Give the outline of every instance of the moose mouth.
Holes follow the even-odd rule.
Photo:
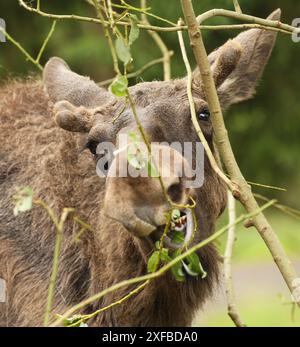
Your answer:
[[[186,245],[189,244],[193,237],[194,227],[194,219],[192,213],[190,209],[186,209],[180,212],[180,217],[174,221],[170,222],[169,230],[163,238],[163,245],[168,248],[177,249],[181,248]],[[157,241],[161,239],[165,231],[166,225],[161,225],[163,226],[158,227],[154,235]],[[178,240],[178,236],[176,239],[176,234],[177,236],[179,231],[182,236],[182,241]]]

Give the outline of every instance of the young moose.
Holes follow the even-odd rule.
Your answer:
[[[55,229],[49,217],[41,207],[14,217],[12,198],[17,187],[32,186],[36,196],[44,200],[59,214],[64,207],[73,207],[81,218],[92,226],[94,231],[86,231],[77,243],[73,240],[79,228],[71,217],[66,222],[53,308],[52,322],[56,313],[62,313],[82,300],[120,281],[145,274],[148,260],[165,224],[164,214],[168,208],[157,178],[99,178],[95,171],[96,147],[102,141],[117,143],[118,134],[137,130],[131,107],[124,108],[124,99],[117,98],[99,87],[88,78],[77,75],[60,58],[52,58],[44,68],[43,80],[9,81],[0,89],[0,182],[1,188],[0,211],[0,277],[6,281],[7,291],[6,303],[0,303],[0,326],[37,326],[42,325],[53,258]],[[206,278],[187,276],[185,283],[176,281],[169,272],[162,277],[149,283],[144,289],[123,303],[100,314],[87,323],[97,326],[190,326],[195,313],[212,293],[218,278],[218,255],[214,246],[209,244],[198,252],[203,267],[208,274]],[[250,98],[269,58],[276,38],[276,32],[257,29],[251,29],[240,34],[212,53],[209,57],[222,108],[227,109],[230,105]],[[197,142],[197,135],[192,125],[186,90],[186,78],[164,82],[141,83],[129,88],[143,126],[151,142]],[[212,234],[216,220],[226,206],[226,188],[205,158],[203,186],[196,189],[187,189],[184,185],[185,177],[176,177],[176,171],[164,182],[171,200],[183,204],[187,203],[191,194],[196,200],[197,229],[193,245]],[[213,152],[213,131],[199,73],[194,71],[193,94],[201,127]],[[85,308],[81,313],[89,313],[120,299],[136,287],[132,286],[114,292]],[[279,20],[281,10],[276,10],[268,19]],[[173,152],[174,161],[183,160],[178,153]],[[121,114],[114,123],[111,121],[123,110]],[[158,164],[160,170],[164,163]]]

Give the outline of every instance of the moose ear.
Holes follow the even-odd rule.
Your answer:
[[[224,109],[232,104],[251,98],[254,95],[256,86],[270,57],[277,35],[277,31],[272,31],[260,29],[251,29],[243,32],[209,55],[209,59],[212,69],[221,104]],[[273,20],[279,20],[281,15],[281,10],[277,9],[266,19]]]
[[[81,76],[71,71],[67,64],[61,59],[53,56],[46,64],[43,73],[43,82],[46,90],[51,100],[55,103],[59,101],[65,100],[76,106],[95,107],[103,105],[110,100],[113,96],[105,90],[97,86],[95,82],[86,77]]]

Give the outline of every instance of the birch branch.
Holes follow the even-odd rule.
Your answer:
[[[184,63],[186,68],[187,74],[187,92],[193,125],[200,140],[205,150],[205,152],[213,169],[216,173],[226,184],[232,191],[234,187],[231,181],[223,172],[218,165],[212,152],[208,144],[204,135],[197,119],[196,111],[194,102],[192,94],[192,71],[187,55],[185,47],[183,38],[182,31],[178,31],[178,35],[181,51]],[[181,24],[181,20],[179,20],[177,24]]]
[[[235,6],[235,11],[238,13],[242,13],[241,7],[240,6],[238,0],[233,0],[234,8]]]
[[[255,211],[259,207],[251,191],[251,187],[247,183],[242,174],[235,158],[224,122],[223,116],[211,71],[206,51],[191,0],[181,0],[182,9],[188,26],[190,41],[202,79],[204,90],[211,114],[213,128],[214,130],[215,142],[225,167],[233,181],[237,184],[236,189],[232,192],[235,198],[239,199],[248,213]],[[293,292],[293,281],[297,279],[297,275],[295,270],[280,242],[269,223],[262,212],[253,217],[254,225],[263,239],[280,271],[290,291]],[[203,18],[207,18],[206,14],[198,17],[202,23]],[[280,25],[280,22],[268,21],[273,25]],[[245,16],[234,12],[235,15],[241,16]],[[215,10],[209,12],[213,15]],[[298,304],[300,308],[300,302]]]
[[[55,30],[56,24],[56,22],[58,21],[54,20],[51,27],[49,32],[44,41],[37,56],[36,61],[38,63],[39,63],[42,56],[49,41]]]
[[[232,259],[233,249],[236,237],[235,232],[235,227],[234,222],[236,218],[235,200],[230,192],[228,190],[228,210],[229,222],[230,226],[228,229],[228,233],[226,247],[224,255],[224,269],[225,289],[227,302],[228,314],[236,326],[241,327],[245,327],[246,325],[242,320],[238,312],[236,302],[234,289],[232,275]]]
[[[29,61],[33,64],[41,71],[43,70],[43,67],[29,54],[26,49],[23,48],[21,44],[14,39],[10,34],[8,34],[6,30],[4,30],[0,25],[0,32],[4,32],[3,33],[8,41],[9,41],[20,50],[20,51],[26,58]]]
[[[249,21],[251,23],[238,25],[199,25],[199,29],[204,30],[223,30],[234,29],[257,28],[282,32],[289,35],[293,33],[297,34],[300,33],[300,29],[289,25],[280,23],[276,21],[275,26],[273,21],[268,21],[257,17],[240,14],[233,11],[223,10],[212,10],[217,12],[211,13],[208,11],[202,15],[206,14],[205,18],[198,18],[202,21],[215,16],[223,16],[238,19],[245,21]],[[19,0],[19,4],[28,11],[39,15],[45,17],[60,20],[71,20],[80,21],[109,26],[110,22],[105,20],[103,23],[100,19],[90,17],[86,17],[72,14],[68,15],[62,15],[44,12],[38,8],[34,8],[26,4],[24,0]],[[143,24],[139,23],[138,26],[140,29],[149,30],[160,32],[175,32],[181,30],[188,30],[186,25],[180,27],[178,26],[163,27]],[[132,23],[125,21],[118,21],[117,25],[126,26],[130,27]],[[233,15],[235,12],[236,16]]]
[[[43,70],[43,66],[40,64],[40,60],[44,52],[49,41],[55,30],[56,22],[57,21],[53,21],[52,25],[49,32],[46,37],[42,44],[42,45],[36,58],[35,58],[18,42],[9,34],[8,34],[6,30],[0,26],[0,32],[4,32],[3,33],[7,39],[9,41],[17,48],[18,48],[21,53],[25,56],[25,58],[33,64],[41,71]]]
[[[246,22],[276,29],[283,30],[290,33],[290,34],[295,33],[299,33],[300,29],[283,23],[278,20],[272,20],[264,19],[250,15],[245,14],[223,9],[212,9],[200,15],[196,18],[197,25],[201,25],[205,21],[213,17],[219,16],[231,18],[239,20]]]
[[[127,74],[127,79],[132,78],[140,76],[143,72],[147,70],[153,66],[164,62],[164,58],[163,57],[151,61],[146,64],[139,69],[131,73]],[[109,79],[96,83],[100,86],[106,86],[112,83],[115,79],[115,76],[114,78]],[[172,55],[175,53],[171,52]]]

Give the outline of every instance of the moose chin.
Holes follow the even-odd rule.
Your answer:
[[[55,227],[43,209],[35,208],[16,217],[12,214],[13,206],[12,198],[17,187],[30,186],[38,197],[44,200],[57,214],[65,207],[73,207],[82,220],[91,225],[93,230],[83,233],[78,243],[73,241],[79,227],[71,218],[66,221],[51,319],[88,297],[123,280],[147,273],[147,262],[166,223],[164,216],[167,208],[163,192],[157,179],[150,177],[99,177],[96,172],[96,163],[100,155],[96,149],[99,143],[109,141],[117,147],[120,134],[136,131],[137,127],[131,108],[108,91],[100,88],[91,79],[75,74],[61,58],[51,58],[44,68],[43,79],[10,80],[0,87],[0,182],[1,186],[0,209],[0,277],[6,281],[7,301],[0,304],[0,326],[37,326],[42,325],[53,258],[55,239]],[[170,272],[152,281],[141,291],[121,304],[101,313],[88,322],[92,326],[190,326],[196,312],[212,294],[219,281],[219,256],[213,243],[196,252],[207,274],[206,278],[187,276],[184,282],[177,282]],[[222,109],[227,110],[229,106],[252,97],[275,43],[276,32],[259,29],[252,29],[243,32],[210,54],[209,59]],[[198,138],[192,123],[186,89],[186,78],[168,81],[143,82],[129,88],[142,125],[150,142],[197,142]],[[178,204],[187,204],[191,195],[195,201],[196,227],[189,212],[184,208],[180,210],[181,226],[186,240],[190,239],[191,228],[197,227],[192,245],[213,234],[216,221],[226,206],[226,188],[204,156],[204,181],[200,188],[188,188],[185,184],[186,177],[177,175],[176,165],[185,160],[180,153],[170,150],[174,165],[170,175],[162,179],[169,199]],[[208,107],[203,90],[199,70],[194,70],[192,90],[200,125],[214,156],[213,131]],[[130,286],[109,294],[83,309],[82,313],[90,313],[120,299],[136,287]],[[280,9],[268,16],[273,20],[280,20]],[[169,248],[175,247],[170,237],[165,240]],[[157,168],[162,170],[167,163],[160,161]],[[127,159],[119,155],[120,162]]]

